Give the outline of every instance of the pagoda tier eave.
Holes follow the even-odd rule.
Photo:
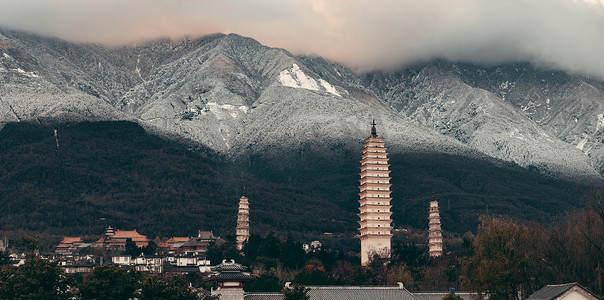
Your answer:
[[[389,178],[389,173],[392,171],[388,170],[368,170],[366,169],[361,172],[357,174],[362,178],[370,177],[381,178]],[[383,174],[387,175],[383,177],[379,176],[367,176],[368,173],[372,175]]]
[[[370,192],[374,195],[382,195],[385,197],[370,197],[373,198],[390,198],[390,195],[392,191],[383,191],[369,190],[365,190],[365,191],[358,193],[358,194],[361,199],[366,198],[370,198],[366,195]]]
[[[359,228],[358,231],[359,231],[361,235],[374,234],[391,234],[393,227],[389,225],[388,226],[380,227],[367,227]],[[376,233],[378,232],[378,229],[380,233]]]
[[[364,220],[360,221],[357,221],[358,224],[362,226],[363,225],[367,225],[368,221],[377,221],[373,223],[387,224],[387,226],[367,226],[361,227],[357,230],[362,230],[368,228],[379,229],[383,229],[392,230],[393,228],[391,225],[392,220]]]
[[[388,182],[383,183],[371,182],[363,182],[359,187],[359,188],[372,186],[375,187],[386,187],[384,186],[391,187],[392,185],[392,184]]]
[[[362,164],[360,168],[361,170],[361,172],[366,171],[383,171],[388,170],[388,169],[390,166],[390,164]],[[369,167],[375,167],[380,169],[372,169]]]
[[[382,152],[371,152],[367,151],[361,155],[361,159],[374,158],[386,158],[388,157],[388,153],[386,151]],[[379,148],[382,149],[386,149],[384,148]]]
[[[389,202],[391,201],[385,201],[381,199],[387,199],[385,198],[378,198],[376,199],[380,199],[378,203],[367,203],[368,201],[366,197],[365,199],[359,200],[358,201],[360,205],[359,207],[363,207],[384,208],[391,208],[392,206]]]
[[[364,201],[376,201],[385,202],[389,202],[394,198],[388,197],[364,197],[358,200],[359,202]]]
[[[388,180],[388,181],[392,179],[392,177],[388,177],[370,176],[366,176],[362,178],[357,181],[361,182],[369,180]]]
[[[366,138],[364,145],[363,143],[363,147],[364,149],[379,148],[386,148],[385,145],[385,143],[382,138],[376,138],[378,139],[367,140]]]
[[[382,215],[387,213],[392,214],[391,210],[390,212],[389,209],[393,206],[391,205],[385,206],[377,205],[375,206],[362,206],[363,210],[358,214],[359,216],[367,214],[371,214]],[[382,209],[382,208],[387,209],[389,210],[382,211],[378,212],[374,211],[368,211],[366,210],[371,208],[378,209]]]
[[[385,237],[390,238],[394,235],[390,233],[386,234],[370,234],[360,235],[359,238],[361,240],[367,239],[371,237]]]
[[[378,157],[374,158],[365,158],[360,161],[361,164],[363,165],[368,164],[385,165],[389,160],[389,158],[385,157]]]
[[[356,223],[363,222],[373,221],[380,222],[392,222],[392,219],[389,217],[393,214],[391,212],[387,212],[387,214],[382,212],[378,213],[375,213],[372,218],[367,218],[369,217],[365,214],[360,213],[356,215],[360,217],[360,220]],[[377,218],[379,215],[380,219]]]
[[[381,227],[374,226],[370,226],[362,227],[358,229],[361,232],[366,231],[370,229],[381,230],[391,231],[394,228],[390,225],[386,225],[388,226],[379,226]],[[359,223],[361,223],[360,221]]]

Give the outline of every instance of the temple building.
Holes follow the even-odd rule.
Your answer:
[[[390,175],[387,152],[383,139],[378,137],[375,126],[375,120],[372,123],[371,135],[365,141],[360,168],[359,203],[360,216],[359,227],[361,246],[361,265],[367,265],[371,257],[375,254],[385,258],[390,257],[391,239],[391,206]]]
[[[210,245],[214,244],[219,246],[225,243],[225,241],[219,237],[213,235],[213,231],[204,231],[198,230],[198,236],[190,238],[189,240],[181,244],[176,251],[176,252],[204,258],[207,256],[207,251]]]
[[[109,249],[119,249],[124,250],[127,240],[130,239],[135,243],[137,247],[143,247],[147,246],[150,240],[144,235],[142,235],[135,230],[130,231],[120,230],[115,230],[110,226],[106,229],[105,234],[102,238],[92,244],[96,247],[103,247]]]
[[[443,256],[443,251],[442,232],[440,219],[438,202],[434,200],[430,202],[429,215],[428,220],[429,218],[429,256],[433,257]]]
[[[244,300],[245,298],[243,287],[245,283],[256,278],[251,273],[247,272],[247,268],[231,260],[230,262],[223,260],[221,264],[213,268],[214,273],[209,275],[205,280],[215,282],[219,285],[216,290],[212,289],[211,294],[213,296],[218,296],[222,300]]]
[[[237,223],[236,232],[237,249],[242,250],[245,242],[247,242],[250,236],[249,227],[249,206],[248,197],[242,196],[239,202]]]

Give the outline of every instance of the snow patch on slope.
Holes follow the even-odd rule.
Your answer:
[[[583,151],[586,144],[588,140],[586,139],[588,138],[585,138],[581,140],[575,147],[580,150]]]
[[[217,116],[220,120],[220,115],[221,115],[225,112],[226,112],[233,118],[238,118],[241,112],[244,114],[248,112],[249,108],[246,106],[241,106],[237,107],[229,104],[225,104],[221,105],[216,103],[217,102],[208,102],[206,105],[207,110],[211,112]]]
[[[279,75],[279,82],[284,86],[295,88],[301,88],[315,91],[319,91],[321,85],[325,91],[329,93],[337,96],[341,96],[337,91],[335,87],[323,79],[319,79],[319,85],[316,80],[308,76],[301,70],[297,64],[293,64],[292,68],[281,71]]]
[[[324,87],[326,91],[332,94],[337,96],[341,96],[337,91],[335,87],[330,84],[326,81],[322,79],[319,79],[320,84]]]
[[[301,70],[297,64],[293,64],[291,70],[283,70],[279,75],[279,80],[282,85],[295,88],[301,88],[318,91],[319,89],[317,84],[315,80],[307,75]]]
[[[33,72],[27,72],[20,68],[16,68],[18,69],[13,69],[13,70],[18,72],[26,76],[31,78],[35,78],[39,77],[38,75]]]
[[[598,114],[597,117],[596,132],[600,130],[603,126],[604,128],[604,114]]]
[[[140,72],[141,71],[139,66],[140,62],[140,54],[137,59],[136,65],[135,68],[135,72],[142,81],[145,82],[145,81]],[[100,62],[99,63],[99,67],[101,67]]]

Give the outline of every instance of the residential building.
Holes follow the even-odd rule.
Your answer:
[[[601,298],[586,288],[575,282],[576,283],[572,283],[553,285],[548,285],[537,291],[528,297],[527,300],[601,300]]]

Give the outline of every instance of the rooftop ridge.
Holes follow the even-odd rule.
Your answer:
[[[396,290],[405,289],[404,286],[400,285],[398,286],[306,286],[306,288],[317,289],[338,289],[343,290],[364,289],[371,289],[382,290],[386,289],[391,290]]]

